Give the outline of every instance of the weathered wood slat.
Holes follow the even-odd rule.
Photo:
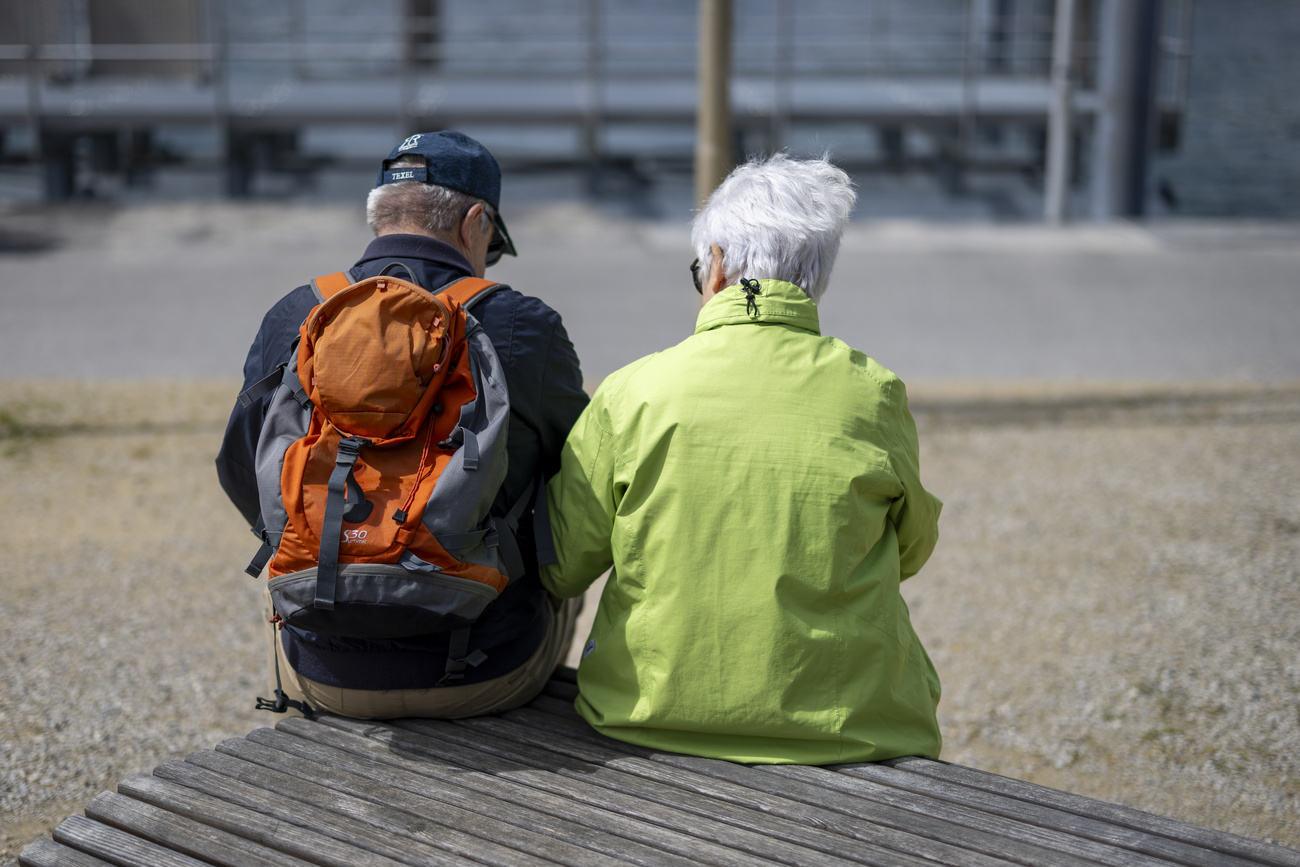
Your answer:
[[[510,780],[471,771],[454,764],[441,767],[426,763],[414,770],[368,761],[346,752],[282,732],[263,731],[255,733],[255,742],[330,768],[329,775],[336,779],[343,775],[370,780],[399,789],[413,797],[434,798],[446,804],[460,803],[467,809],[462,812],[491,838],[532,839],[528,849],[571,864],[602,863],[625,856],[627,849],[644,845],[661,850],[651,855],[661,861],[667,851],[705,863],[724,865],[741,863],[741,857],[725,848],[694,841],[688,846],[678,837],[660,828],[546,794]],[[568,843],[564,837],[577,837],[579,845]],[[606,834],[625,838],[605,842]],[[544,830],[549,836],[539,836],[534,830]]]
[[[864,845],[847,834],[842,835],[823,824],[791,821],[779,815],[757,809],[752,798],[739,801],[718,800],[703,792],[630,773],[602,760],[607,756],[564,747],[554,735],[536,738],[512,737],[514,725],[502,720],[484,719],[455,724],[408,721],[404,726],[454,744],[476,743],[481,749],[542,769],[555,768],[555,772],[581,785],[583,791],[573,797],[631,799],[636,806],[649,801],[672,808],[672,813],[657,813],[663,821],[691,829],[716,820],[756,834],[846,859],[875,863],[885,856],[877,845]],[[582,768],[568,767],[568,756],[585,762]],[[589,789],[593,784],[609,791],[608,796],[595,793]],[[772,843],[759,840],[757,846],[771,850]],[[897,851],[885,846],[886,852]]]
[[[915,773],[1074,814],[1106,824],[1111,823],[1172,841],[1175,845],[1167,847],[1156,838],[1141,838],[1139,851],[1192,864],[1220,864],[1224,855],[1284,867],[1300,867],[1300,853],[1292,850],[1090,799],[960,766],[918,758],[903,758],[861,767],[888,772],[888,768]],[[577,736],[590,730],[565,697],[569,693],[562,688],[532,702],[528,707],[504,716],[525,719],[529,725]],[[966,792],[961,802],[983,810],[978,793]],[[620,743],[619,749],[637,751],[636,747]],[[1053,823],[1044,826],[1058,830],[1060,825]],[[536,710],[550,716],[536,716]]]
[[[1168,850],[1157,840],[1147,838],[1144,842],[1145,848],[1162,854],[1153,857],[1182,859],[1189,852],[1206,849],[1193,856],[1193,863],[1218,863],[1223,854],[1283,867],[1297,867],[1300,863],[1300,853],[1270,844],[1248,840],[1197,826],[1188,826],[1196,832],[1183,837],[1177,826],[1187,824],[1163,819],[1101,802],[1095,802],[1113,810],[1098,818],[1105,820],[1113,817],[1122,825],[1162,837],[1168,837],[1182,845],[1190,845],[1190,849]],[[600,737],[576,714],[568,700],[543,695],[525,707],[502,716],[533,728],[588,739]],[[964,775],[961,782],[984,778],[982,788],[999,793],[987,778],[996,776],[972,769],[919,759],[895,759],[884,764],[901,769],[908,762],[920,763],[929,774],[943,780],[941,768],[949,768]],[[683,766],[692,761],[692,757],[676,757],[669,754],[655,756],[652,751],[619,742],[615,748],[625,752]],[[1022,800],[1034,803],[1034,797],[1053,791],[1019,781],[1009,780]],[[1082,816],[1088,816],[1088,799],[1063,793],[1057,793],[1072,810]],[[1144,815],[1156,823],[1154,827],[1142,824]],[[1124,858],[1122,853],[1116,852],[1110,861]],[[1047,829],[1056,830],[1056,825],[1048,825]],[[1058,806],[1051,802],[1043,806]]]
[[[260,792],[274,810],[296,810],[304,820],[340,833],[357,832],[373,844],[376,836],[385,837],[402,851],[421,852],[428,850],[441,854],[421,856],[431,864],[460,864],[468,852],[482,852],[477,857],[486,863],[508,865],[515,864],[540,865],[548,863],[530,854],[519,858],[519,852],[492,841],[483,841],[458,829],[449,828],[440,811],[423,816],[395,810],[382,803],[364,799],[270,768],[214,751],[199,751],[187,757],[184,762]],[[222,794],[239,793],[238,788],[219,788]],[[217,791],[220,785],[208,780],[203,783]],[[382,854],[397,857],[392,848],[384,848]],[[277,804],[273,798],[283,798],[283,804]],[[370,828],[368,833],[357,825]]]
[[[281,820],[262,812],[244,808],[151,775],[136,775],[118,783],[118,793],[246,839],[266,848],[293,855],[314,863],[339,867],[400,867],[402,862],[306,829],[302,825]]]
[[[791,780],[773,784],[767,771],[776,766],[746,766],[678,754],[662,753],[604,738],[561,701],[546,699],[503,715],[505,719],[517,721],[523,725],[595,742],[613,744],[614,749],[706,775],[720,775],[742,785],[837,811],[843,811],[898,829],[971,848],[989,855],[1030,863],[1117,863],[1125,856],[1071,836],[1037,828],[1025,828],[1011,821],[986,821],[976,813],[940,809],[931,811],[923,798],[903,798],[845,799],[832,796],[814,780],[802,786],[791,786]],[[1157,863],[1138,855],[1132,855],[1133,863]]]
[[[480,807],[501,820],[540,830],[559,830],[569,842],[637,864],[686,866],[697,862],[689,857],[676,855],[646,843],[651,837],[630,838],[611,833],[602,827],[605,817],[580,805],[543,797],[513,780],[484,779],[466,774],[474,769],[427,753],[416,757],[404,752],[397,752],[393,738],[416,737],[391,726],[334,717],[327,717],[306,726],[320,726],[317,730],[304,727],[305,720],[287,720],[281,724],[283,730],[353,754],[363,761],[379,761],[410,772],[469,785],[475,781],[494,797],[480,802]],[[535,813],[545,813],[539,818]]]
[[[120,867],[211,867],[203,862],[178,853],[111,826],[100,823],[79,815],[73,815],[54,829],[53,838],[56,842],[102,859]]]
[[[609,749],[631,756],[649,758],[657,754],[655,750],[611,739],[597,732],[582,718],[575,713],[551,712],[553,711],[539,700],[530,705],[500,714],[500,718],[517,722],[524,726],[535,727],[541,731],[549,731],[570,737],[605,743]]]
[[[85,809],[87,817],[185,855],[224,867],[309,867],[309,862],[275,852],[229,833],[113,792],[105,792],[92,800]]]
[[[615,744],[614,748],[643,758],[708,775],[718,775],[743,785],[812,805],[845,812],[904,831],[968,847],[991,856],[1038,864],[1067,862],[1075,864],[1115,863],[1118,856],[1086,841],[1036,828],[1024,829],[1010,821],[984,821],[982,817],[957,810],[932,810],[919,798],[833,798],[815,779],[794,787],[791,781],[773,782],[772,775],[764,773],[765,766],[746,766],[678,754],[662,753],[602,737],[564,702],[548,698],[535,701],[527,707],[506,713],[502,717],[528,726],[589,741]]]
[[[571,702],[577,697],[578,692],[578,688],[575,683],[566,682],[553,678],[544,686],[541,694],[550,697]]]
[[[19,854],[22,867],[197,867],[202,864],[235,867],[448,867],[472,862],[500,867],[628,867],[748,867],[752,865],[923,867],[942,863],[954,867],[1168,867],[1300,867],[1300,852],[961,766],[916,757],[839,767],[751,766],[656,751],[597,734],[575,711],[576,671],[561,667],[531,704],[498,716],[451,721],[409,720],[377,723],[327,716],[314,720],[292,719],[133,777],[88,803],[85,816],[73,816]]]
[[[814,818],[810,809],[797,819],[787,818],[760,794],[749,790],[741,798],[718,798],[708,786],[675,785],[673,781],[624,770],[616,760],[641,761],[593,746],[587,749],[571,739],[551,734],[534,738],[515,724],[503,720],[485,718],[435,726],[423,720],[397,723],[454,743],[477,742],[483,749],[541,768],[556,767],[560,776],[571,777],[584,788],[595,784],[622,798],[632,797],[636,803],[653,802],[674,808],[675,820],[689,827],[716,820],[771,839],[757,842],[775,857],[785,843],[864,863],[925,863],[925,859],[940,853],[937,847],[925,847],[920,840],[905,841],[895,832],[877,829],[865,839],[844,826],[852,821],[845,816],[828,813]],[[989,866],[1006,863],[952,850],[950,856],[965,855],[967,863]],[[591,763],[582,769],[569,768],[566,761],[557,761],[556,753]],[[915,848],[929,848],[919,861]],[[806,857],[794,849],[794,861]],[[579,796],[589,798],[596,794],[588,790]]]
[[[410,836],[454,855],[501,867],[539,867],[550,863],[524,847],[533,841],[522,833],[503,839],[478,836],[465,831],[462,818],[474,819],[466,811],[429,799],[416,797],[392,788],[364,781],[359,793],[356,781],[335,778],[329,771],[286,754],[240,740],[222,742],[229,752],[202,751],[188,756],[186,761],[259,787],[365,822],[395,834]]]
[[[155,769],[154,774],[159,778],[265,814],[401,862],[430,867],[451,867],[465,863],[463,859],[420,840],[407,827],[408,837],[395,829],[372,824],[298,800],[291,799],[265,789],[204,768],[187,761],[166,763]],[[236,759],[212,753],[218,761],[237,763]]]
[[[750,810],[748,816],[740,817],[740,811],[720,802],[699,803],[690,812],[682,802],[696,796],[596,766],[438,721],[405,720],[393,724],[409,731],[389,734],[383,741],[427,761],[428,756],[443,761],[460,761],[474,750],[489,753],[499,761],[476,761],[479,770],[503,766],[510,778],[549,792],[570,801],[612,811],[760,857],[795,865],[815,860],[827,865],[858,863],[922,866],[923,862],[826,834],[821,835],[788,821],[783,828],[755,830],[764,820],[782,822]],[[736,822],[719,822],[729,810]]]
[[[743,803],[769,804],[774,809],[786,809],[792,817],[806,817],[811,809],[828,824],[844,824],[837,816],[850,819],[852,833],[865,835],[889,832],[906,836],[893,838],[896,844],[914,846],[916,854],[943,862],[946,855],[961,864],[977,863],[982,859],[1000,859],[1034,865],[1087,865],[1095,862],[1010,837],[968,827],[885,804],[827,797],[827,793],[815,786],[788,781],[776,782],[752,767],[732,763],[643,750],[645,757],[627,755],[623,748],[629,746],[601,736],[584,723],[571,727],[566,720],[562,727],[580,736],[573,737],[543,728],[531,712],[508,712],[506,719],[526,718],[526,723],[511,723],[520,736],[527,739],[546,738],[555,749],[574,748],[581,756],[589,750],[605,752],[604,761],[627,770]],[[460,721],[465,725],[496,726],[507,720],[487,722]]]
[[[639,843],[663,851],[651,854],[660,858],[667,852],[702,863],[729,865],[755,863],[755,856],[743,856],[724,847],[697,840],[687,840],[658,826],[580,804],[480,770],[469,770],[467,764],[474,763],[479,754],[458,757],[459,764],[426,761],[415,765],[414,770],[388,763],[381,765],[283,732],[259,733],[259,743],[274,742],[276,746],[306,759],[328,762],[335,776],[341,771],[382,780],[411,793],[437,797],[448,789],[446,780],[458,780],[453,797],[475,799],[483,810],[495,809],[488,799],[497,798],[506,806],[499,819],[480,819],[504,827],[496,833],[511,833],[516,837],[529,833],[524,827],[547,827],[551,833],[583,833],[584,844],[604,847],[605,834],[624,838],[613,843],[625,849]],[[582,849],[557,859],[564,863],[580,863],[577,859],[599,858],[594,850]],[[513,769],[508,764],[493,760],[503,770]],[[584,827],[585,832],[568,827],[575,823]],[[512,832],[506,822],[519,823]]]
[[[539,696],[524,707],[528,709],[546,712],[562,718],[575,720],[585,725],[586,721],[578,714],[572,698],[555,696],[544,694]]]
[[[985,812],[1009,818],[1021,823],[1055,829],[1109,845],[1196,867],[1248,867],[1249,862],[1221,852],[1209,851],[1191,844],[1131,828],[1002,795],[974,789],[955,782],[916,775],[892,767],[862,764],[833,769],[842,774],[868,780],[925,796],[967,806]]]
[[[18,858],[19,867],[111,867],[110,863],[82,852],[54,842],[51,838],[41,838],[24,848]]]
[[[1300,852],[1294,850],[1138,810],[1133,808],[1010,778],[986,771],[924,758],[906,757],[882,763],[894,768],[951,782],[998,795],[1002,795],[1179,840],[1214,851],[1281,867],[1300,867]]]
[[[752,777],[752,770],[732,763],[722,763],[734,772],[731,779],[701,774],[608,748],[609,739],[586,741],[536,729],[503,719],[483,718],[457,721],[457,725],[495,733],[503,739],[502,750],[520,751],[518,744],[547,745],[552,749],[668,788],[645,789],[645,797],[670,797],[672,788],[704,797],[702,801],[682,800],[683,808],[708,810],[721,819],[731,814],[719,807],[719,802],[745,808],[740,818],[765,824],[770,832],[798,839],[796,828],[810,829],[804,833],[840,835],[942,863],[969,865],[1072,863],[1068,856],[1047,850],[1007,852],[1006,840],[947,823],[929,823],[916,834],[915,814],[879,806],[870,811],[870,820],[768,793],[736,781]]]
[[[595,732],[587,721],[578,714],[572,702],[548,696],[540,696],[526,706],[499,715],[504,718],[528,719],[528,723],[578,736],[591,733],[610,743],[610,747],[631,754],[646,756],[657,751],[633,744],[615,740]]]
[[[973,808],[929,798],[867,780],[817,767],[788,766],[765,766],[755,769],[771,776],[792,779],[822,787],[829,794],[835,793],[892,805],[973,828],[994,832],[1012,839],[1019,839],[1114,867],[1152,867],[1168,862],[1164,859],[1125,850],[1056,830],[1020,822]]]

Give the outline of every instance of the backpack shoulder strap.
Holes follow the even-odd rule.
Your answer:
[[[311,286],[319,302],[323,302],[334,295],[351,285],[353,281],[347,272],[338,272],[314,278],[311,282]]]
[[[463,307],[469,309],[475,303],[501,288],[506,288],[504,284],[474,277],[465,277],[448,284],[435,293],[440,296],[445,296],[457,302]]]

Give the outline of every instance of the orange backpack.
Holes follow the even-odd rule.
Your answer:
[[[341,272],[312,282],[320,301],[304,321],[292,362],[240,396],[246,403],[275,389],[264,420],[256,455],[263,547],[247,571],[257,576],[269,560],[269,587],[277,621],[317,633],[367,638],[389,638],[452,632],[446,681],[462,678],[465,666],[481,664],[486,655],[468,649],[468,627],[524,567],[514,537],[519,519],[540,485],[520,499],[505,517],[488,514],[505,476],[509,402],[503,370],[491,342],[467,308],[502,284],[466,277],[435,293],[386,273],[382,275],[353,283]]]

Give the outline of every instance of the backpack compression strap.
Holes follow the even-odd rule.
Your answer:
[[[505,288],[505,284],[498,283],[481,278],[471,277],[465,277],[448,284],[436,293],[440,296],[445,296],[456,301],[463,307],[467,309],[474,303],[500,288]]]
[[[254,710],[266,710],[276,713],[284,713],[290,708],[294,708],[308,719],[312,719],[316,712],[305,699],[300,701],[290,699],[284,691],[280,672],[278,652],[273,650],[274,667],[276,678],[276,687],[274,691],[275,700],[270,700],[257,696]],[[271,623],[273,641],[280,641],[275,618]]]
[[[474,303],[506,285],[476,277],[465,277],[454,281],[441,289],[436,294],[448,296],[467,308]],[[351,285],[353,281],[347,272],[338,272],[314,278],[310,284],[320,303]],[[388,267],[383,272],[387,273]]]
[[[318,560],[314,607],[326,610],[334,610],[336,582],[339,570],[339,549],[343,521],[358,523],[368,518],[374,504],[367,500],[353,473],[354,467],[362,448],[370,444],[370,440],[350,435],[339,442],[334,471],[328,480],[327,497]]]
[[[319,302],[324,301],[351,285],[353,281],[347,272],[338,272],[314,278],[310,284]]]

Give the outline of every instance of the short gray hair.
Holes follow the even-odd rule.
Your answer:
[[[692,221],[691,244],[705,271],[712,259],[710,248],[715,243],[722,249],[726,286],[743,279],[778,279],[798,285],[813,301],[818,301],[826,289],[845,225],[857,199],[848,175],[826,159],[798,160],[779,152],[769,157],[753,159],[731,172]]]
[[[482,200],[443,186],[415,181],[379,185],[368,193],[366,208],[367,223],[375,235],[410,229],[445,237],[451,236],[463,214],[475,203],[484,203],[484,221],[490,220],[491,206]],[[423,157],[405,154],[387,166],[394,168],[424,165]]]

